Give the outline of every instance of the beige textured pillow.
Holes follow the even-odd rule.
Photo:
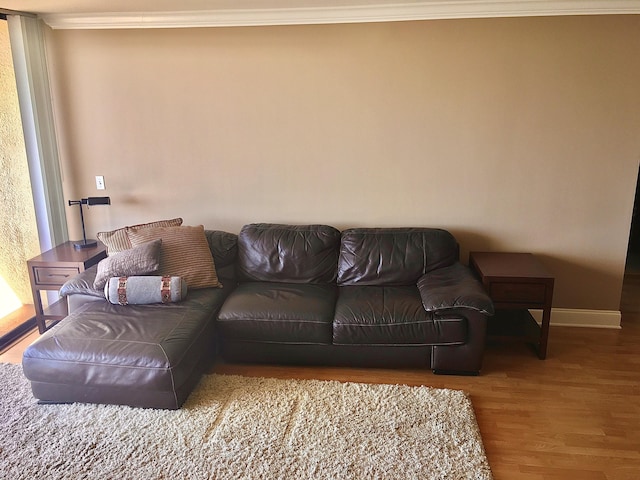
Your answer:
[[[131,249],[109,256],[98,263],[96,277],[93,284],[94,289],[103,290],[110,277],[145,275],[156,272],[160,266],[160,262],[161,246],[162,240],[159,239],[144,243]]]
[[[149,228],[127,227],[127,234],[132,245],[136,246],[149,241],[160,238],[162,242],[159,275],[179,276],[185,279],[189,289],[212,287],[221,287],[217,275],[214,262],[204,231],[204,226],[198,226],[159,227]]]
[[[173,218],[175,219],[157,221],[120,228],[112,231],[104,232],[98,232],[97,237],[101,242],[107,246],[107,254],[112,255],[132,248],[132,245],[127,235],[126,228],[134,228],[139,229],[144,228],[163,227],[180,226],[183,222],[183,218]]]

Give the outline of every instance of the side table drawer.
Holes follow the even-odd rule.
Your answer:
[[[494,302],[517,303],[544,303],[545,299],[545,290],[546,288],[544,284],[520,283],[509,283],[494,282],[490,284],[490,290],[489,294]]]
[[[34,267],[34,276],[36,285],[57,285],[61,286],[68,280],[79,273],[80,273],[78,268],[70,267]]]

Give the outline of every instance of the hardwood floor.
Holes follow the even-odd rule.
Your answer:
[[[438,376],[424,370],[384,370],[372,369],[289,367],[228,364],[219,363],[213,368],[216,373],[285,378],[322,379],[376,383],[398,383],[465,390],[472,400],[488,458],[496,480],[552,480],[564,479],[587,480],[628,480],[640,478],[640,307],[640,282],[625,282],[622,304],[623,330],[612,330],[557,327],[551,327],[547,360],[539,360],[528,346],[519,344],[497,343],[488,345],[482,375],[475,377]],[[34,333],[1,356],[0,361],[19,363],[24,349],[38,334]]]
[[[7,334],[24,322],[35,315],[35,310],[32,304],[22,305],[22,306],[4,317],[0,318],[0,336]]]

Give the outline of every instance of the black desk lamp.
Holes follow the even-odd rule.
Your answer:
[[[86,236],[83,212],[82,205],[85,204],[89,206],[94,205],[110,205],[110,197],[90,197],[79,200],[68,200],[69,206],[74,205],[79,205],[81,222],[82,226],[83,239],[76,242],[74,242],[74,247],[77,249],[89,248],[97,246],[97,240],[87,239]]]

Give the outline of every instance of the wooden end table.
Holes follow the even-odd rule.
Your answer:
[[[518,339],[533,344],[540,359],[546,358],[554,283],[554,276],[546,270],[539,260],[532,253],[486,252],[470,252],[469,266],[476,272],[493,302],[496,310],[496,315],[488,320],[488,338],[501,339]],[[542,309],[542,326],[538,325],[531,315],[528,309]]]
[[[99,242],[97,246],[92,248],[76,249],[72,242],[68,241],[27,261],[36,316],[36,323],[38,327],[39,333],[43,333],[61,319],[68,315],[68,308],[65,300],[61,299],[44,309],[42,304],[41,291],[58,291],[67,280],[99,262],[106,257],[106,247]],[[47,321],[51,322],[48,326]]]

